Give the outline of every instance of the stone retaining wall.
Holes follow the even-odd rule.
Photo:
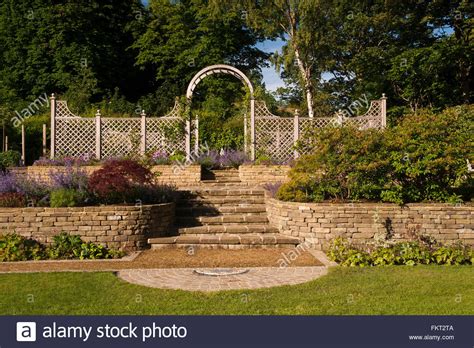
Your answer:
[[[355,243],[362,244],[372,241],[377,237],[384,237],[389,233],[394,240],[406,240],[415,232],[421,234],[429,235],[441,242],[454,242],[459,240],[466,244],[474,245],[474,204],[461,205],[440,204],[409,204],[402,207],[395,204],[375,203],[342,203],[338,204],[322,203],[300,203],[284,202],[267,197],[266,206],[269,220],[271,224],[279,229],[281,233],[297,237],[314,244],[316,248],[326,250],[331,240],[339,236],[350,239]]]
[[[0,234],[10,233],[14,232],[20,235],[32,238],[47,244],[52,241],[52,237],[63,231],[80,236],[85,241],[89,241],[105,245],[110,248],[133,251],[142,249],[147,246],[147,239],[151,237],[168,236],[174,223],[175,209],[174,203],[137,206],[110,206],[59,208],[0,208]]]
[[[199,184],[201,177],[201,167],[198,165],[193,165],[180,167],[169,165],[159,165],[151,167],[151,171],[155,173],[159,173],[158,182],[165,184],[174,185],[178,187],[184,187]],[[50,182],[50,172],[64,172],[68,169],[63,166],[30,166],[23,168],[12,168],[10,170],[19,174],[24,174],[44,182]],[[80,168],[90,175],[92,173],[100,168],[100,166],[81,166]]]
[[[241,181],[249,185],[257,185],[261,186],[267,183],[271,183],[286,182],[288,179],[288,173],[291,167],[284,165],[241,165],[239,168],[239,176]]]
[[[199,184],[201,180],[201,165],[191,165],[182,167],[169,165],[161,165],[159,166],[153,166],[151,171],[160,173],[158,181],[164,184],[171,184],[179,187],[194,186]]]

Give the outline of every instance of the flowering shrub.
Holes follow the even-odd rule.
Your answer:
[[[54,188],[72,189],[81,190],[86,190],[88,186],[88,174],[83,170],[77,167],[67,166],[65,171],[52,171],[49,173]]]
[[[170,164],[170,160],[168,154],[164,151],[157,151],[153,153],[151,157],[152,163],[158,165],[163,165]]]
[[[104,203],[134,203],[137,201],[143,202],[145,196],[149,203],[156,202],[162,202],[163,195],[156,193],[161,189],[154,182],[154,176],[149,169],[132,160],[114,160],[107,161],[101,169],[94,172],[89,179],[89,191],[93,193],[99,202]],[[168,196],[164,199],[168,200]]]
[[[210,150],[205,153],[201,154],[197,159],[196,162],[202,166],[207,169],[211,169],[218,168],[219,166],[219,153],[215,150]]]
[[[71,156],[59,157],[52,159],[43,157],[33,163],[34,166],[82,166],[93,165],[99,163],[95,156],[91,154],[85,154],[75,157]]]
[[[417,114],[407,115],[397,126],[384,131],[370,130],[360,130],[349,126],[319,129],[305,138],[300,145],[304,150],[312,149],[310,155],[302,156],[290,172],[290,182],[283,184],[277,195],[280,200],[295,201],[347,200],[359,200],[382,201],[398,203],[429,201],[454,203],[462,200],[471,201],[473,193],[473,176],[468,173],[466,161],[472,162],[472,147],[468,146],[471,142],[473,128],[474,106],[463,106],[444,110],[441,114],[435,114],[430,111],[422,111]]]
[[[278,191],[282,184],[281,182],[277,182],[275,183],[267,183],[263,185],[264,189],[267,190],[270,196],[271,197],[275,197]]]
[[[22,176],[17,176],[16,181],[16,188],[17,192],[24,194],[29,204],[33,206],[49,206],[49,198],[52,187],[51,185],[42,182],[34,178]]]
[[[229,168],[227,167],[237,168],[241,165],[248,160],[248,156],[243,151],[233,150],[225,150],[220,153],[219,159],[219,163],[220,167],[222,167]]]
[[[7,171],[8,172],[0,172],[0,193],[6,193],[17,192],[18,190],[17,182],[16,177],[17,176],[12,173]]]
[[[210,150],[200,155],[196,162],[200,164],[207,169],[232,168],[237,168],[248,160],[247,156],[244,152],[236,150],[222,150],[219,152],[215,150]]]
[[[26,204],[26,198],[24,194],[16,192],[3,192],[5,193],[0,193],[0,207],[24,207]]]

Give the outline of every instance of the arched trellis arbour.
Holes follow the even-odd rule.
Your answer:
[[[250,94],[250,155],[251,159],[255,159],[255,104],[254,89],[252,84],[248,77],[240,70],[232,66],[223,64],[219,64],[206,67],[201,70],[193,77],[188,86],[186,94],[187,105],[188,111],[192,102],[193,93],[198,84],[205,78],[214,74],[226,74],[234,76],[244,83],[248,87]],[[191,157],[191,121],[188,117],[186,121],[186,151],[188,159]],[[244,124],[245,131],[244,132],[246,138],[247,136],[247,121],[245,117]]]
[[[371,101],[369,109],[364,115],[346,117],[343,111],[327,117],[300,117],[296,111],[294,117],[280,117],[272,114],[263,101],[255,101],[253,85],[243,72],[232,66],[222,64],[209,66],[199,71],[190,82],[186,93],[187,103],[185,113],[185,132],[182,132],[183,122],[180,104],[176,102],[174,107],[167,115],[159,117],[149,117],[142,111],[140,117],[122,118],[102,117],[99,109],[94,118],[77,116],[70,111],[66,101],[51,97],[51,157],[62,156],[76,156],[91,155],[98,159],[111,157],[124,156],[139,153],[143,155],[151,151],[161,151],[169,154],[179,151],[185,151],[188,159],[191,159],[191,123],[195,124],[195,152],[198,152],[198,124],[190,119],[190,108],[194,89],[206,76],[221,73],[235,76],[247,86],[250,92],[250,123],[245,117],[244,124],[246,139],[245,143],[249,145],[251,159],[255,160],[256,154],[263,155],[277,162],[284,162],[299,155],[294,146],[298,140],[302,138],[307,131],[332,125],[352,124],[361,129],[374,128],[384,128],[386,124],[386,97]]]

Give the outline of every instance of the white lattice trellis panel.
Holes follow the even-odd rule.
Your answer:
[[[294,141],[294,121],[292,118],[272,117],[261,117],[256,119],[255,137],[257,154],[269,155],[274,160],[282,162],[292,158]]]
[[[56,118],[56,134],[55,138],[56,146],[56,156],[80,156],[86,154],[94,154],[95,150],[95,119],[89,118],[65,117],[63,118]]]
[[[185,151],[185,140],[184,123],[180,117],[162,117],[160,118],[151,118],[147,119],[147,142],[146,147],[147,151],[154,151],[159,150],[170,154],[176,151]]]
[[[76,117],[77,118],[78,116],[72,113],[69,109],[67,103],[67,101],[63,101],[59,100],[57,101],[56,102],[56,118]]]
[[[140,118],[102,118],[101,123],[101,157],[103,158],[127,156],[139,152],[140,144]]]

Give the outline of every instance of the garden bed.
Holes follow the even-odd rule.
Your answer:
[[[163,249],[161,250],[148,250],[141,253],[131,261],[121,260],[98,260],[70,261],[66,260],[58,261],[36,261],[0,263],[0,272],[22,272],[83,271],[107,271],[123,269],[180,268],[248,267],[279,267],[280,260],[294,249],[269,249],[257,250],[253,249],[243,250],[218,250],[196,249],[194,255],[183,249]],[[293,262],[288,262],[288,267],[315,266],[322,266],[321,262],[308,252],[301,252]]]

